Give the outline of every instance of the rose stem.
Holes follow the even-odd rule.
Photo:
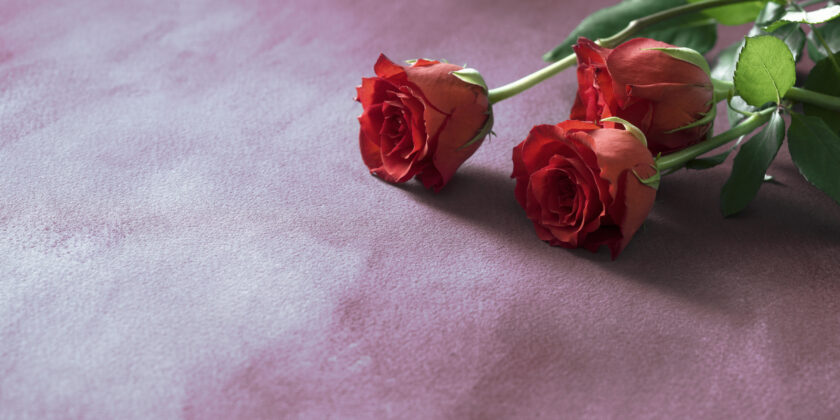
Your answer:
[[[611,37],[599,39],[597,43],[602,46],[609,48],[615,47],[647,27],[671,18],[711,8],[745,2],[754,0],[711,0],[695,3],[686,4],[631,21],[625,28]],[[572,66],[576,63],[575,53],[564,58],[518,80],[489,91],[489,100],[492,104],[516,95],[553,76]]]
[[[829,110],[840,111],[840,97],[832,96],[801,88],[791,87],[784,96],[785,99],[816,105]],[[730,91],[734,92],[734,85],[730,82],[716,79],[712,79],[716,92],[721,91]]]
[[[778,109],[776,107],[772,107],[753,114],[738,125],[705,141],[671,154],[663,156],[657,159],[656,164],[657,168],[662,171],[680,167],[689,161],[697,157],[740,137],[750,133],[768,121],[772,113]]]

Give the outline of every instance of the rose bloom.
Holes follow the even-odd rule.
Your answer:
[[[577,75],[578,79],[577,97],[570,115],[570,119],[597,122],[604,118],[616,116],[626,120],[640,129],[647,137],[648,147],[654,155],[671,153],[702,141],[710,130],[711,121],[688,129],[673,131],[702,119],[712,109],[714,89],[710,77],[705,70],[689,62],[675,58],[663,52],[651,48],[675,48],[669,44],[646,38],[637,38],[626,42],[613,49],[604,48],[585,38],[580,38],[574,48],[578,61]],[[613,127],[613,123],[604,123],[605,127]]]
[[[421,59],[409,66],[399,66],[381,54],[374,67],[377,77],[363,79],[357,90],[357,99],[364,108],[360,118],[360,147],[363,160],[372,174],[392,183],[406,182],[415,176],[428,188],[438,191],[447,184],[459,166],[476,151],[490,127],[490,109],[486,89],[482,86],[465,82],[451,73],[464,68],[455,65]],[[477,140],[463,147],[478,136]]]
[[[512,150],[514,167],[511,177],[516,179],[515,196],[532,222],[539,238],[553,245],[569,248],[582,247],[594,252],[602,245],[609,246],[613,260],[623,250],[642,223],[653,206],[656,189],[639,181],[657,176],[652,155],[642,142],[627,130],[603,128],[588,122],[566,121],[556,125],[538,125],[533,128],[526,139]]]

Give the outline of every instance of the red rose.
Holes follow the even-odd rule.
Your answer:
[[[569,119],[597,122],[606,117],[617,116],[636,126],[646,134],[649,148],[653,154],[674,152],[701,141],[706,137],[713,119],[713,96],[714,90],[705,61],[701,56],[693,62],[670,52],[678,48],[671,45],[650,39],[638,38],[626,42],[613,49],[604,48],[585,38],[580,38],[574,48],[578,61],[578,94]],[[702,123],[690,128],[674,131],[697,121]],[[610,122],[605,127],[614,127]]]
[[[425,187],[439,191],[450,179],[461,164],[475,152],[492,125],[486,87],[480,77],[469,82],[457,72],[464,71],[462,67],[450,64],[420,59],[410,66],[399,66],[381,54],[374,67],[377,77],[363,79],[357,90],[357,100],[363,105],[363,112],[360,118],[360,147],[362,156],[371,173],[389,182],[399,183],[406,182],[416,175]],[[479,73],[470,70],[474,76]]]
[[[609,246],[613,259],[622,251],[646,217],[653,205],[658,177],[651,154],[642,142],[629,131],[600,127],[592,123],[576,121],[565,121],[555,126],[543,125],[535,126],[524,141],[513,149],[514,170],[511,177],[516,179],[515,195],[517,200],[533,223],[539,238],[553,245],[569,248],[582,247],[594,252],[602,245]],[[647,186],[642,180],[649,180]]]

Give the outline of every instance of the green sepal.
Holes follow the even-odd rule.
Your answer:
[[[670,134],[687,129],[713,122],[716,116],[716,106],[712,106],[709,111],[705,113],[700,114],[704,117],[691,123],[681,127],[665,132],[665,134]]]
[[[481,130],[471,139],[463,145],[456,150],[461,150],[469,147],[479,141],[483,140],[487,136],[493,134],[492,128],[494,121],[492,110],[490,107],[487,112],[488,118]]]
[[[649,166],[655,170],[655,174],[648,178],[641,178],[635,170],[632,170],[632,172],[637,179],[643,184],[652,188],[657,191],[660,185],[661,177],[660,171],[656,165],[651,165]]]
[[[622,124],[625,128],[625,130],[629,132],[641,142],[643,146],[647,147],[647,142],[646,137],[643,132],[634,125],[621,118],[613,116],[599,120],[602,122],[606,121],[609,122],[613,122]]]
[[[704,70],[707,75],[710,75],[710,67],[706,59],[698,52],[692,49],[684,47],[657,47],[655,48],[649,48],[644,50],[653,50],[660,51],[676,59],[690,63]]]
[[[450,73],[464,82],[482,87],[486,92],[490,91],[489,90],[485,81],[481,75],[476,69],[470,68],[465,68],[460,70],[454,71]]]
[[[827,22],[840,16],[840,5],[832,5],[827,7],[813,11],[789,10],[778,20],[766,26],[764,29],[770,32],[783,25],[789,23],[816,24]]]

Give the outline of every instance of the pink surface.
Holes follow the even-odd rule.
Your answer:
[[[484,144],[441,194],[433,195],[414,182],[396,188],[369,176],[359,154],[354,89],[382,51],[394,58],[439,57],[480,69],[493,87],[542,66],[540,59],[580,19],[606,2],[498,1],[361,2],[297,1],[120,2],[88,0],[60,2],[7,0],[0,3],[0,418],[353,418],[760,417],[837,418],[840,404],[840,207],[800,178],[785,149],[770,171],[780,184],[766,184],[745,214],[725,221],[718,214],[718,192],[728,172],[726,166],[705,173],[681,172],[665,179],[649,220],[615,263],[607,255],[551,248],[539,241],[513,196],[510,151],[534,124],[559,122],[568,114],[576,84],[571,70],[539,89],[495,106],[497,137]]]

